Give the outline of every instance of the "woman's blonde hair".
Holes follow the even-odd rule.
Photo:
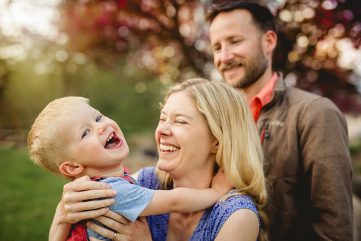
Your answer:
[[[35,120],[28,134],[27,140],[28,146],[28,151],[31,159],[34,163],[47,170],[57,175],[60,175],[59,165],[69,158],[64,148],[64,144],[61,140],[60,135],[67,130],[61,128],[68,115],[73,111],[73,106],[80,103],[89,103],[88,99],[82,97],[68,96],[51,101],[40,113]]]
[[[196,108],[202,113],[208,124],[210,130],[214,137],[218,140],[219,144],[218,150],[216,154],[216,162],[224,171],[226,175],[240,194],[245,194],[251,196],[257,206],[262,222],[263,229],[268,222],[263,210],[267,198],[263,168],[263,154],[258,133],[247,103],[240,91],[233,88],[222,82],[214,81],[198,78],[188,80],[176,85],[170,89],[165,98],[165,102],[174,92],[185,91],[195,100]],[[171,180],[168,174],[164,184],[168,187]],[[263,236],[260,231],[260,240],[264,240]]]

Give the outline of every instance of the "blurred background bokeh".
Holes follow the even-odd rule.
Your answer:
[[[0,0],[0,204],[0,241],[47,240],[47,233],[56,204],[60,198],[64,181],[41,170],[29,161],[26,151],[26,135],[35,117],[48,102],[56,98],[68,95],[81,95],[91,99],[91,104],[118,122],[125,133],[131,148],[131,154],[126,163],[132,172],[145,165],[154,165],[156,160],[153,138],[153,134],[158,119],[159,103],[162,99],[164,91],[173,83],[197,76],[213,79],[221,79],[213,65],[209,44],[207,23],[205,19],[211,0],[189,1],[176,0]],[[273,0],[263,2],[270,7],[279,20],[279,44],[275,58],[275,69],[283,71],[288,84],[328,97],[345,113],[349,125],[350,147],[354,169],[354,179],[359,180],[361,167],[361,0]],[[355,202],[361,195],[360,186],[355,185]],[[361,207],[356,203],[355,210]]]

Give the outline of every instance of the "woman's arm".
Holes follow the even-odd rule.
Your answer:
[[[64,185],[62,199],[57,207],[49,233],[49,240],[54,241],[65,241],[69,233],[71,225],[78,222],[78,221],[97,217],[105,214],[108,210],[108,206],[112,205],[114,202],[113,196],[115,196],[116,192],[110,188],[108,184],[100,182],[91,181],[88,176],[84,176]],[[100,200],[94,200],[92,199],[107,198]],[[94,201],[87,201],[92,200]]]
[[[87,222],[87,228],[89,228],[106,238],[115,240],[130,241],[152,241],[152,239],[148,225],[145,217],[143,217],[134,222],[131,222],[120,215],[112,211],[108,211],[104,216],[99,217],[95,219],[113,230],[117,233],[116,239],[113,239],[114,232],[106,228],[100,226],[92,222]],[[90,237],[90,241],[101,241],[93,237]]]
[[[218,234],[215,241],[256,241],[258,236],[259,230],[259,222],[257,217],[255,213],[248,209],[240,209],[232,214],[226,221],[223,225]]]
[[[61,211],[61,207],[60,202],[57,206],[55,214],[53,219],[52,224],[50,228],[49,237],[49,241],[65,241],[69,234],[71,228],[71,224],[70,223],[62,222]]]

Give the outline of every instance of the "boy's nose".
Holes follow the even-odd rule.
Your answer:
[[[105,132],[106,128],[104,125],[100,125],[98,129],[98,134],[101,135]]]

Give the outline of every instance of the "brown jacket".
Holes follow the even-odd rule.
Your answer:
[[[265,158],[264,168],[267,181],[268,201],[266,212],[270,220],[269,237],[271,241],[293,241],[300,240],[304,241],[319,240],[340,240],[345,241],[352,240],[353,232],[351,179],[352,179],[352,168],[348,145],[347,125],[343,116],[334,104],[327,99],[298,89],[285,86],[281,76],[276,84],[273,100],[263,108],[257,124],[260,131]]]

